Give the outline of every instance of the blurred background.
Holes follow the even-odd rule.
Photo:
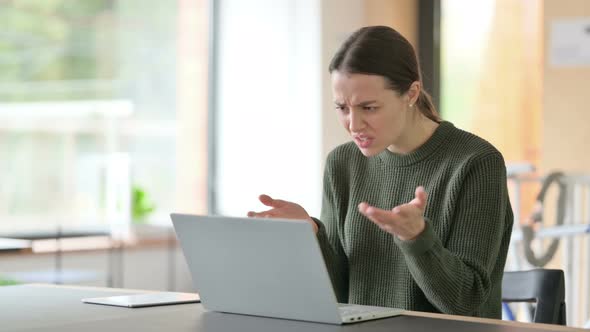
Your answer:
[[[517,228],[506,269],[528,269],[536,266],[523,257],[518,228],[531,213],[542,182],[549,171],[563,171],[569,192],[565,224],[573,227],[564,229],[555,217],[557,190],[549,191],[543,225],[549,231],[532,245],[540,253],[551,239],[561,240],[559,251],[545,266],[564,269],[568,278],[568,324],[583,327],[590,315],[590,299],[587,228],[590,221],[590,157],[585,152],[590,137],[587,84],[590,73],[590,27],[590,2],[583,0],[178,0],[0,0],[0,250],[0,284],[46,282],[148,289],[190,291],[193,287],[167,215],[172,212],[244,216],[247,211],[262,209],[256,198],[261,192],[300,203],[313,215],[320,215],[323,162],[330,149],[349,140],[333,112],[328,63],[341,42],[354,30],[365,25],[388,25],[400,31],[416,48],[422,65],[425,87],[433,96],[442,118],[491,142],[505,155]]]

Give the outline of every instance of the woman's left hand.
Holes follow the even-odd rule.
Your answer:
[[[413,240],[421,234],[425,228],[424,213],[427,198],[427,194],[421,185],[415,190],[415,198],[408,203],[397,206],[390,210],[385,210],[374,207],[365,202],[360,203],[358,207],[360,213],[364,215],[383,230],[395,236],[404,241]]]

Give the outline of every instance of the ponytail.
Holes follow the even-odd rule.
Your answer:
[[[438,114],[432,100],[431,96],[425,91],[422,88],[416,102],[418,108],[422,114],[431,120],[435,122],[440,123],[442,120]]]

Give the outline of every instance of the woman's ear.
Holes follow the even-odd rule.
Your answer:
[[[414,81],[411,85],[407,92],[408,100],[408,104],[415,105],[417,101],[421,91],[421,83],[417,81]]]

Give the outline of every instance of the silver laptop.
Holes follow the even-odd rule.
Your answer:
[[[219,217],[178,214],[171,214],[173,224],[192,276],[194,285],[199,294],[204,307],[209,310],[242,314],[337,324],[342,324],[399,315],[404,311],[400,309],[356,305],[338,304],[318,242],[310,224],[304,221],[267,219]]]

